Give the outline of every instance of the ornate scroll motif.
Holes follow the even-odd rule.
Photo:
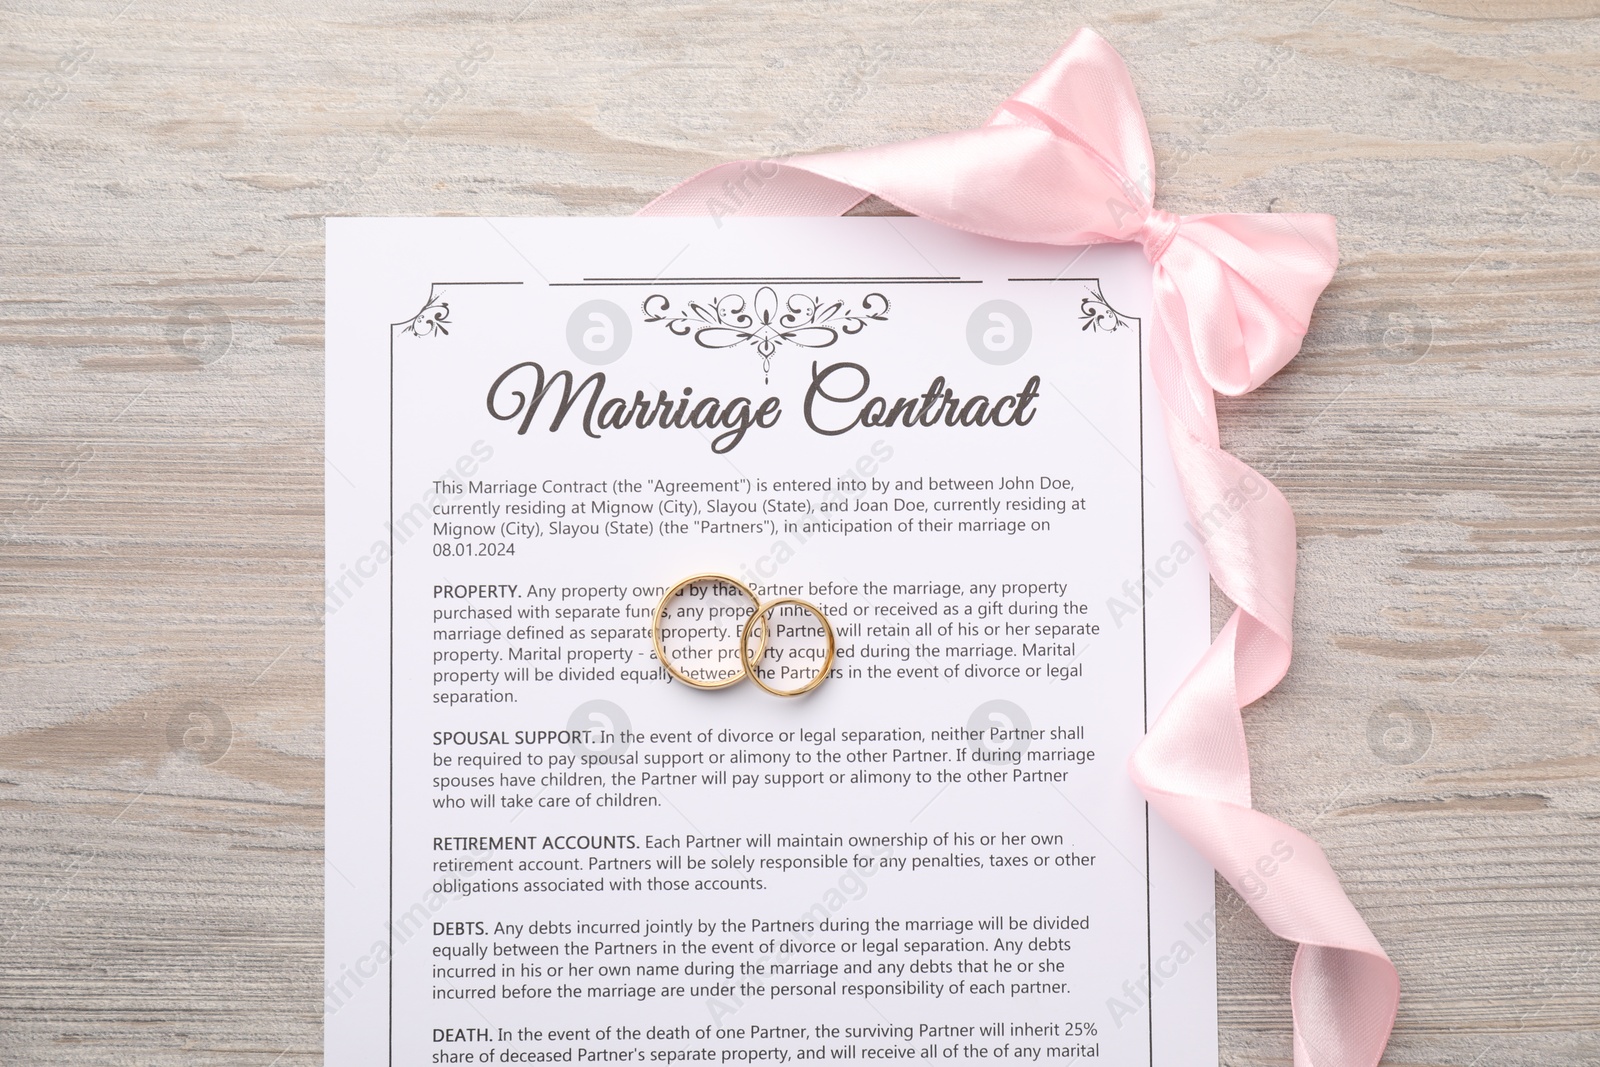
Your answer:
[[[422,336],[448,335],[449,331],[444,324],[450,321],[450,313],[449,304],[442,299],[442,294],[430,293],[429,300],[405,326],[402,332]]]
[[[1123,327],[1129,325],[1129,321],[1111,307],[1101,291],[1097,281],[1092,288],[1089,296],[1084,297],[1081,302],[1081,308],[1084,324],[1081,329],[1085,331],[1092,329],[1096,331],[1114,332]]]
[[[749,302],[742,294],[732,293],[703,302],[689,301],[683,309],[674,310],[666,294],[650,294],[643,302],[644,322],[661,323],[676,336],[690,336],[702,347],[715,350],[750,345],[761,357],[764,377],[770,373],[771,358],[783,344],[807,348],[824,348],[833,345],[843,336],[858,334],[870,321],[886,321],[890,304],[886,296],[875,292],[863,296],[859,313],[841,300],[827,301],[797,292],[782,300],[771,286],[761,286]]]

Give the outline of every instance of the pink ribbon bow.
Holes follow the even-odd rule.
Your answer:
[[[952,227],[1011,241],[1075,245],[1137,240],[1154,266],[1154,322],[1150,358],[1188,511],[1206,540],[1212,576],[1237,609],[1131,757],[1129,772],[1152,806],[1218,869],[1274,933],[1299,943],[1291,981],[1296,1067],[1370,1067],[1380,1060],[1395,1018],[1399,994],[1398,972],[1348,900],[1319,845],[1288,826],[1253,809],[1241,710],[1278,684],[1289,666],[1296,548],[1294,516],[1285,498],[1268,480],[1221,448],[1213,392],[1237,396],[1261,385],[1297,353],[1315,301],[1336,270],[1334,219],[1320,214],[1174,215],[1153,207],[1153,156],[1144,119],[1127,69],[1116,51],[1092,30],[1080,29],[1038,74],[978,128],[870,149],[714,166],[671,190],[640,211],[645,215],[838,215],[871,195]]]

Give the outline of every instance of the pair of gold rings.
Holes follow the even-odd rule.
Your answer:
[[[836,654],[836,637],[830,622],[822,610],[810,602],[794,597],[782,597],[763,602],[749,586],[729,576],[716,573],[701,573],[684,579],[668,589],[661,599],[654,614],[652,636],[656,654],[663,667],[678,681],[697,689],[713,690],[725,688],[747,678],[769,694],[785,697],[799,696],[817,687],[827,678]],[[720,583],[731,587],[750,600],[754,608],[742,627],[739,643],[739,653],[742,670],[728,677],[711,680],[693,677],[675,665],[667,653],[663,641],[663,625],[670,602],[680,591],[700,583]],[[820,623],[826,639],[826,655],[816,675],[794,689],[778,689],[761,677],[755,666],[766,653],[769,629],[763,622],[775,609],[786,606],[797,607],[813,615]],[[757,642],[753,654],[750,647],[753,637]]]

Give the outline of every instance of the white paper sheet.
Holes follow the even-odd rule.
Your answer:
[[[1186,527],[1143,354],[1151,272],[1133,246],[1063,249],[988,241],[913,219],[329,219],[327,263],[327,1061],[330,1065],[455,1063],[791,1063],[806,1059],[1068,1060],[1088,1057],[1120,1065],[1216,1063],[1213,884],[1210,870],[1149,813],[1125,774],[1126,757],[1208,640],[1204,547]],[[665,680],[646,632],[662,587],[707,570],[821,604],[837,629],[840,653],[831,678],[809,696],[783,701],[743,684],[710,693]],[[693,597],[675,604],[675,618],[693,624]]]

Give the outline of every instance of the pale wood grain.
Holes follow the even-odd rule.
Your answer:
[[[1161,205],[1172,210],[1326,210],[1339,216],[1344,259],[1300,358],[1258,394],[1222,405],[1228,445],[1277,479],[1298,511],[1302,546],[1297,661],[1287,681],[1249,714],[1258,805],[1317,835],[1402,974],[1405,994],[1390,1064],[1600,1063],[1600,716],[1597,711],[1600,412],[1600,7],[1589,0],[1050,5],[1016,2],[534,3],[444,7],[250,2],[207,9],[154,0],[32,3],[0,17],[0,922],[0,1061],[21,1064],[296,1064],[321,1060],[321,218],[327,214],[622,214],[711,161],[919,136],[978,122],[1080,23],[1094,24],[1127,56],[1154,131]],[[1289,952],[1223,889],[1221,1014],[1224,1063],[1287,1063]],[[174,746],[170,722],[196,708],[231,724],[225,754],[198,733]],[[494,55],[437,109],[426,97],[475,44]],[[1427,729],[1414,749],[1392,721]]]

